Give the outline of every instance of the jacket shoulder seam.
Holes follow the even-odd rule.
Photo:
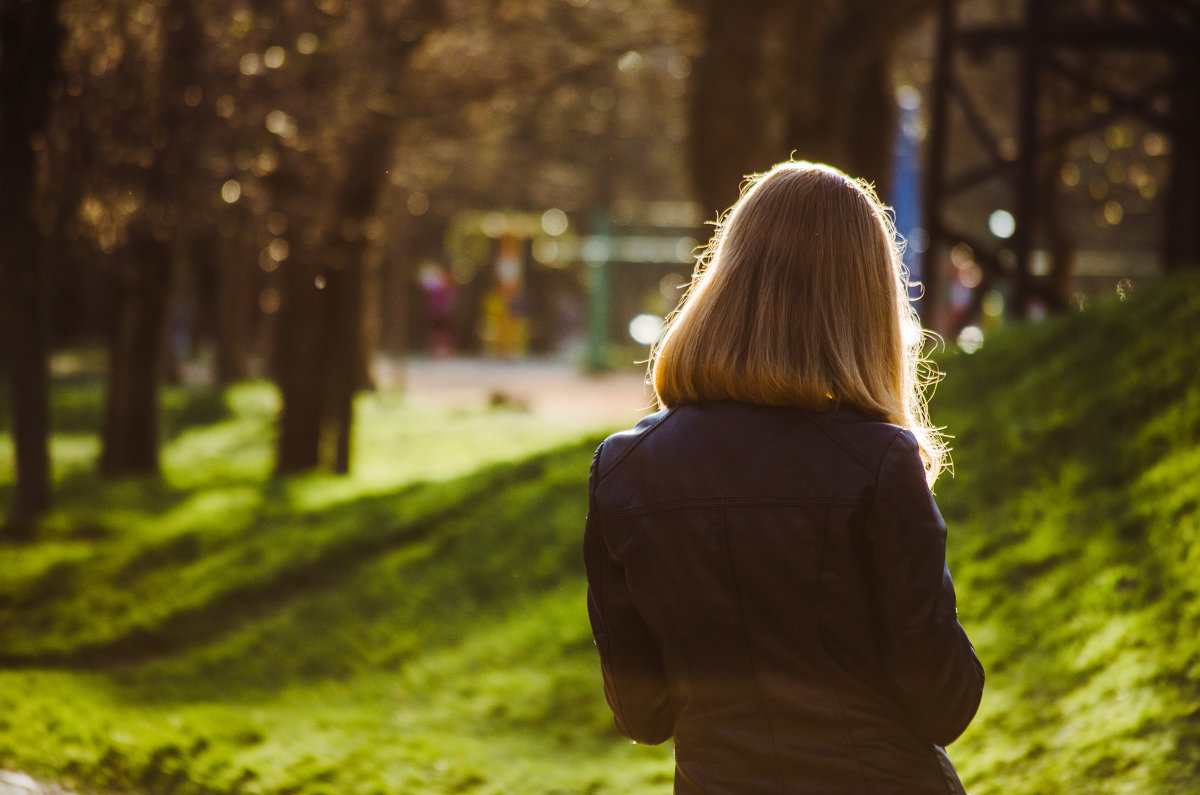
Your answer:
[[[882,474],[883,468],[889,454],[899,439],[903,437],[905,430],[904,428],[898,428],[886,447],[885,447],[876,467],[874,474],[875,482],[877,485]]]
[[[678,407],[671,407],[659,418],[646,428],[629,444],[627,448],[619,453],[616,459],[606,465],[602,461],[596,482],[597,486],[626,458],[671,416],[675,413]]]
[[[877,482],[884,461],[888,452],[902,433],[904,429],[898,426],[893,426],[892,435],[878,459],[874,461],[870,460],[857,445],[851,444],[830,432],[822,423],[814,419],[810,421],[812,425],[849,456],[867,473]]]

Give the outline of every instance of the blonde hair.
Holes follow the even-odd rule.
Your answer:
[[[948,450],[940,434],[930,423],[924,390],[938,375],[923,357],[923,334],[907,294],[908,285],[891,219],[870,185],[825,165],[791,160],[747,179],[741,197],[716,226],[714,235],[698,261],[690,287],[652,352],[649,376],[662,407],[708,400],[729,400],[823,411],[842,405],[909,429],[917,438],[930,486],[948,461]]]

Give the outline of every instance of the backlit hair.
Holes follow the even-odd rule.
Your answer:
[[[923,388],[938,375],[923,358],[923,333],[908,299],[908,285],[891,219],[870,185],[823,164],[789,161],[749,178],[738,201],[724,216],[698,262],[689,288],[652,353],[649,374],[661,406],[712,400],[730,400],[824,411],[843,406],[907,428],[917,437],[930,485],[946,464],[948,452],[941,436],[930,423]]]

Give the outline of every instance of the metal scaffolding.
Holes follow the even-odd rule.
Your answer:
[[[1025,317],[1035,303],[1051,310],[1067,305],[1061,262],[1042,273],[1030,267],[1035,250],[1046,245],[1046,222],[1054,213],[1055,194],[1039,179],[1049,160],[1073,141],[1096,134],[1121,119],[1131,119],[1169,140],[1171,161],[1166,195],[1155,204],[1161,219],[1160,265],[1163,271],[1200,264],[1200,0],[1025,0],[1015,18],[961,23],[958,0],[940,0],[929,127],[924,205],[927,239],[922,306],[927,325],[955,334],[979,314],[987,290],[1004,288],[1009,316]],[[948,210],[966,193],[987,184],[1009,196],[1015,225],[999,256],[996,247],[950,219]],[[994,73],[989,78],[1016,92],[1001,109],[974,99],[964,65],[999,55],[1017,61],[1009,82]],[[966,303],[951,310],[946,299],[948,251],[960,243],[969,245],[982,274]],[[1067,94],[1078,98],[1071,106],[1084,112],[1066,114],[1056,100]],[[1132,60],[1150,58],[1162,69],[1128,69]],[[965,166],[952,155],[973,149]],[[1098,59],[1126,59],[1125,67]]]

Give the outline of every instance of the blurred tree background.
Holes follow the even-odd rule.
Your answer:
[[[101,468],[112,476],[158,470],[157,389],[164,379],[184,379],[198,359],[221,385],[266,373],[283,395],[275,467],[280,472],[348,468],[352,396],[372,383],[369,361],[379,350],[406,351],[422,330],[417,280],[420,262],[445,259],[448,229],[467,212],[561,212],[584,231],[594,217],[659,201],[682,206],[674,225],[694,228],[732,202],[741,176],[797,153],[885,182],[894,107],[888,45],[926,3],[686,3],[567,0],[426,0],[396,3],[289,0],[266,2],[159,0],[131,3],[4,0],[5,154],[10,248],[4,254],[7,308],[21,477],[10,522],[15,528],[47,505],[44,404],[49,350],[104,343],[107,381]],[[493,274],[462,257],[450,264],[462,299],[481,303]],[[578,294],[585,274],[563,254],[547,276]],[[556,283],[528,292],[549,314]],[[552,330],[534,330],[534,348],[553,346]],[[469,327],[459,345],[477,344]]]
[[[675,252],[657,257],[660,266],[604,288],[644,294],[662,280],[661,316],[673,305],[705,226],[733,201],[741,177],[790,156],[833,163],[891,193],[899,82],[928,86],[933,0],[678,2],[667,0],[421,0],[351,3],[340,0],[141,0],[137,2],[4,0],[2,145],[5,309],[18,475],[10,532],[16,533],[48,505],[46,361],[51,351],[103,346],[107,381],[101,469],[112,476],[155,472],[159,466],[157,391],[163,380],[206,379],[225,385],[266,374],[281,390],[276,471],[348,470],[354,394],[372,385],[372,363],[380,353],[402,354],[430,344],[440,351],[549,353],[576,331],[590,279],[588,237],[618,224],[676,230]],[[1054,212],[1050,305],[1065,308],[1071,250]],[[1010,266],[990,252],[957,246],[954,266],[990,286]],[[980,0],[966,5],[975,17],[1004,16],[1012,3]],[[1138,14],[1186,24],[1193,6],[1165,11],[1151,3]],[[439,289],[457,305],[441,326],[429,319]],[[994,96],[1007,82],[1000,71],[971,78]],[[1188,192],[1173,196],[1175,227],[1195,204]],[[977,315],[996,303],[980,288],[967,309]],[[968,109],[959,118],[981,130],[989,119]],[[1066,169],[1070,156],[1057,149],[1053,163]],[[1110,197],[1102,215],[1124,214]],[[997,141],[1001,166],[1010,137]]]
[[[694,23],[665,2],[627,5],[552,0],[476,2],[430,0],[397,3],[289,2],[4,2],[4,86],[5,240],[6,312],[21,475],[13,527],[46,507],[45,364],[50,349],[106,342],[108,381],[101,468],[112,475],[158,471],[157,388],[203,351],[215,380],[224,384],[266,373],[283,394],[276,469],[348,468],[352,395],[371,382],[367,360],[379,348],[406,348],[418,261],[441,256],[450,219],[469,209],[542,210],[553,207],[581,218],[618,200],[682,196],[684,179],[676,152],[685,138],[680,112]]]

